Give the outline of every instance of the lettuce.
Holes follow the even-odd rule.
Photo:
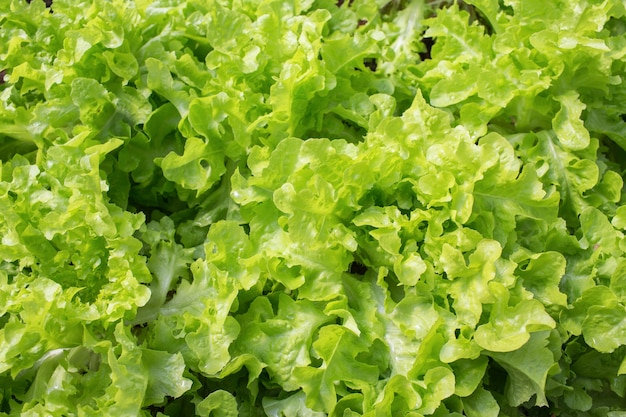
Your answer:
[[[623,193],[626,151],[626,6],[617,0],[579,0],[553,3],[536,0],[395,1],[273,0],[39,1],[6,0],[0,18],[0,416],[328,416],[617,416],[626,412],[626,212]]]

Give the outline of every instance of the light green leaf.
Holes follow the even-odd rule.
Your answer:
[[[364,351],[367,347],[361,340],[350,331],[338,325],[329,325],[321,328],[317,339],[313,344],[313,349],[323,362],[319,367],[299,367],[294,370],[294,375],[298,380],[307,396],[307,406],[317,411],[331,412],[337,403],[336,384],[341,382],[358,388],[361,384],[372,384],[377,380],[379,371],[376,367],[360,362],[356,357],[359,353]]]
[[[463,398],[462,401],[465,413],[469,417],[498,417],[500,414],[500,408],[497,402],[491,393],[480,386],[476,391],[466,398]]]
[[[239,414],[236,400],[231,393],[223,390],[217,390],[209,394],[209,395],[196,405],[196,412],[198,416],[207,417],[237,417]]]
[[[619,347],[626,344],[626,307],[622,304],[616,301],[613,297],[600,305],[589,305],[582,326],[582,332],[586,342],[595,349],[601,352],[612,352]]]
[[[305,405],[306,398],[307,398],[303,391],[298,391],[297,393],[283,399],[275,399],[267,397],[263,397],[263,409],[268,417],[324,417],[326,414],[322,412],[317,412],[312,410]]]
[[[605,215],[597,209],[590,207],[584,210],[580,215],[581,229],[583,236],[581,240],[581,247],[584,249],[589,249],[603,253],[610,254],[614,256],[618,256],[623,252],[619,247],[619,241],[624,237],[623,233],[616,231]]]
[[[231,358],[229,348],[239,333],[241,327],[229,312],[237,296],[238,290],[234,283],[225,273],[218,270],[212,265],[200,259],[191,264],[192,282],[184,281],[177,287],[176,294],[160,309],[160,314],[154,322],[154,332],[150,347],[165,351],[177,346],[181,351],[188,365],[208,375],[218,374]],[[177,336],[182,330],[182,337]]]
[[[153,57],[148,57],[145,62],[148,73],[147,82],[147,87],[164,97],[176,107],[181,117],[187,116],[189,110],[189,106],[192,96],[183,88],[183,84],[180,80],[175,80],[170,72],[163,62]]]
[[[484,239],[479,242],[473,253],[469,254],[469,265],[467,264],[463,253],[445,242],[443,246],[440,261],[447,276],[452,282],[444,284],[449,294],[454,300],[452,305],[459,322],[464,325],[476,326],[483,312],[483,304],[494,302],[494,297],[489,283],[496,278],[496,262],[501,255],[501,248],[497,241]]]
[[[534,255],[529,259],[528,264],[524,267],[519,269],[517,273],[522,280],[524,287],[533,293],[535,297],[545,305],[556,305],[567,306],[567,296],[559,291],[559,285],[566,269],[566,259],[559,252],[545,252],[543,253]]]
[[[517,350],[509,352],[490,352],[489,356],[495,360],[506,370],[509,375],[505,389],[506,397],[511,405],[517,406],[531,399],[532,396],[536,396],[535,403],[539,406],[548,405],[545,391],[547,375],[555,362],[553,354],[547,347],[549,331],[532,333],[527,343]]]
[[[509,294],[501,284],[492,282],[490,288],[495,300],[490,313],[490,321],[479,326],[475,333],[475,339],[478,344],[485,349],[494,352],[514,352],[522,348],[532,337],[533,332],[551,329],[557,324],[545,310],[543,305],[538,301],[533,299],[520,301],[517,305],[509,306]]]
[[[449,364],[451,367],[455,375],[455,394],[461,397],[466,397],[475,393],[484,377],[488,364],[488,360],[486,356],[480,356],[475,359],[461,359]],[[479,398],[482,394],[478,394]]]
[[[488,171],[483,179],[475,184],[474,191],[474,204],[472,221],[479,227],[483,234],[494,237],[505,247],[510,234],[516,227],[516,217],[535,219],[550,219],[555,218],[559,207],[558,203],[559,199],[558,194],[545,189],[537,177],[537,170],[530,165],[525,165],[521,168],[521,172],[513,169],[514,165],[507,158],[494,168]]]
[[[138,63],[134,55],[130,53],[120,52],[122,51],[113,52],[107,49],[102,55],[105,60],[112,71],[126,82],[134,78],[137,73],[139,68]]]
[[[181,353],[171,354],[167,352],[144,349],[142,352],[142,362],[148,373],[148,382],[145,395],[143,401],[143,406],[163,403],[167,397],[178,398],[192,387],[192,381],[182,376],[186,366]]]
[[[422,396],[423,400],[423,405],[417,409],[425,415],[433,414],[440,406],[442,401],[452,396],[455,390],[455,376],[451,370],[447,367],[441,366],[439,367],[435,367],[426,371],[423,381],[424,387],[424,391],[418,390]]]
[[[213,146],[213,143],[208,143],[198,138],[190,138],[185,141],[184,152],[181,156],[171,151],[160,162],[160,166],[163,171],[164,176],[169,180],[178,183],[182,188],[193,190],[197,190],[198,194],[205,192],[213,186],[226,171],[223,151],[217,146]]]
[[[374,406],[377,413],[386,413],[390,415],[404,414],[411,410],[419,409],[422,405],[422,399],[411,383],[411,381],[402,375],[393,375],[386,383]]]
[[[156,319],[166,300],[168,292],[174,288],[180,278],[188,275],[187,271],[192,261],[191,251],[176,243],[174,235],[175,231],[174,224],[170,218],[164,216],[159,223],[153,222],[149,223],[146,229],[142,230],[142,240],[151,246],[147,265],[153,277],[150,287],[151,294],[150,301],[138,309],[137,315],[133,322],[135,324],[142,324]]]
[[[278,313],[274,314],[270,300],[263,297],[256,298],[251,304],[246,314],[237,317],[241,330],[241,334],[231,348],[234,356],[250,353],[265,365],[267,371],[273,379],[290,391],[298,388],[301,381],[294,373],[296,369],[311,365],[311,360],[309,352],[313,343],[313,333],[323,324],[331,320],[311,303],[305,300],[295,301],[285,295],[281,294],[278,300]]]
[[[556,114],[552,122],[554,130],[559,140],[567,150],[578,150],[583,149],[589,146],[590,140],[589,132],[585,129],[583,121],[580,118],[582,112],[586,106],[580,101],[577,92],[571,91],[563,95],[554,98],[561,104],[561,108]]]

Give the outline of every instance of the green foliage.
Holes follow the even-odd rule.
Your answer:
[[[468,0],[464,1],[204,0],[54,0],[50,11],[42,1],[6,0],[0,13],[0,411],[0,416],[165,416],[169,415],[302,417],[341,416],[617,416],[626,413],[626,210],[622,193],[626,168],[626,8],[620,0]]]

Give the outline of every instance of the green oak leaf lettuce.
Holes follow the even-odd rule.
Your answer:
[[[625,413],[626,377],[626,212],[624,208],[626,7],[616,0],[580,0],[553,3],[537,0],[352,0],[219,0],[199,1],[7,0],[0,12],[0,416],[6,416],[351,416],[616,416]]]

